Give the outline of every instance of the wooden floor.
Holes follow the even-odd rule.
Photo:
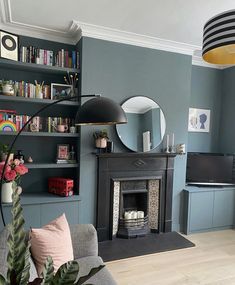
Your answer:
[[[144,256],[131,258],[123,260],[113,261],[106,264],[108,268],[119,285],[192,285],[196,284],[205,285],[235,285],[235,230],[224,230],[215,232],[203,233],[184,236],[197,245],[196,247],[168,252],[160,253]]]

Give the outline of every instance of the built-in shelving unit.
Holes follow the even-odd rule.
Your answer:
[[[54,137],[75,138],[79,137],[79,133],[58,133],[40,132],[23,132],[22,131],[21,136],[38,137]],[[17,132],[6,132],[0,131],[0,136],[15,136],[19,133]]]
[[[0,58],[0,64],[3,68],[7,68],[11,69],[14,68],[14,70],[20,70],[34,72],[44,73],[61,74],[68,73],[66,72],[73,73],[77,73],[81,72],[77,69],[61,67],[44,65],[32,63],[26,63],[18,61],[14,61]]]
[[[22,132],[14,147],[14,151],[22,150],[26,161],[30,155],[33,159],[33,163],[28,163],[24,164],[29,168],[29,173],[22,177],[22,184],[23,192],[21,196],[21,201],[25,214],[26,226],[38,227],[57,217],[64,212],[69,222],[73,224],[78,222],[78,203],[81,199],[79,195],[79,163],[64,163],[59,164],[55,163],[57,154],[57,146],[63,144],[73,146],[76,153],[77,162],[79,160],[80,152],[80,128],[77,133],[41,132],[32,132],[26,131]],[[16,82],[24,81],[29,83],[40,82],[50,86],[51,83],[65,84],[64,77],[68,73],[73,74],[75,73],[80,74],[80,70],[78,69],[44,65],[9,60],[0,58],[0,79],[18,81]],[[44,106],[56,102],[56,100],[7,96],[0,93],[0,109],[5,110],[15,110],[17,114],[31,116],[38,110]],[[60,102],[49,108],[38,116],[47,117],[75,118],[76,113],[79,103],[77,100]],[[61,197],[47,192],[48,180],[51,177],[62,177],[74,180],[74,195],[70,197]],[[57,51],[62,49],[70,51],[78,49],[76,46],[30,38],[21,36],[19,39],[19,45],[28,46],[32,45],[40,48]],[[18,132],[4,132],[0,131],[0,142],[6,144],[10,144]],[[9,222],[11,216],[10,209],[11,204],[4,204],[6,222]],[[80,93],[80,88],[78,85],[78,93]],[[0,231],[2,226],[0,218]]]
[[[23,103],[32,104],[40,104],[48,105],[54,102],[56,102],[56,100],[45,99],[29,98],[22,97],[10,96],[0,95],[0,101],[5,102]],[[55,105],[66,106],[71,106],[76,107],[78,106],[78,102],[76,101],[63,101],[58,103]]]

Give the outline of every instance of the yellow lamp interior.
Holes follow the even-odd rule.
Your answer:
[[[216,64],[228,65],[235,64],[235,44],[229,44],[231,45],[227,45],[216,48],[208,51],[203,55],[203,59],[209,63]]]

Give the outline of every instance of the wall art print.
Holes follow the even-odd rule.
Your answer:
[[[209,132],[210,130],[210,110],[206,109],[190,108],[189,109],[188,130],[190,132]]]

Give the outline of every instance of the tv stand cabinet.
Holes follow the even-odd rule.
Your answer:
[[[206,187],[186,186],[183,192],[184,200],[184,219],[183,232],[187,234],[206,231],[220,230],[234,227],[235,196],[235,186],[227,187]]]

